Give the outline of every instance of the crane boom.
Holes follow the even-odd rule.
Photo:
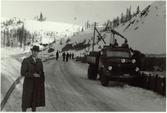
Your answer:
[[[126,40],[127,40],[125,37],[116,31],[115,30],[111,30],[111,31],[113,34],[117,34],[118,35]]]

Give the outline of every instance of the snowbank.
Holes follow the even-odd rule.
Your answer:
[[[20,73],[21,63],[15,59],[14,59],[10,57],[6,58],[5,57],[2,61],[1,59],[1,96],[2,100],[3,98],[9,89],[10,87],[13,83],[20,75]]]

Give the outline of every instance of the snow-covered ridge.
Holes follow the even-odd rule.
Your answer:
[[[20,27],[22,27],[22,25],[24,25],[24,29],[25,29],[31,33],[33,35],[39,35],[37,36],[38,38],[42,37],[42,43],[50,43],[54,41],[55,39],[68,38],[72,36],[75,32],[79,32],[79,31],[82,27],[78,25],[64,23],[56,22],[45,21],[41,22],[36,20],[24,20],[26,19],[22,20],[18,18],[14,17],[12,18],[1,18],[1,30],[9,29],[7,30],[11,31],[9,30],[14,30]],[[2,24],[10,20],[12,20],[12,23],[7,25]],[[22,23],[23,24],[18,24],[18,21],[21,21]]]
[[[154,2],[147,7],[137,15],[131,19],[132,20],[124,24],[122,24],[116,28],[113,28],[128,39],[129,46],[136,50],[138,50],[146,54],[165,54],[166,52],[166,9],[165,11],[166,6],[166,2],[164,1],[158,1]],[[91,43],[92,43],[91,37],[93,37],[93,29],[91,28],[78,35],[74,36],[72,36],[71,41],[71,43],[75,44],[75,42],[83,42],[85,39],[87,43],[90,39]],[[111,43],[110,42],[111,33],[103,32],[101,32],[102,37],[105,33],[107,37],[104,39],[107,44]],[[97,51],[101,49],[98,49],[104,45],[104,44],[101,40],[99,43],[95,45],[95,50]],[[124,40],[118,36],[114,36],[117,40],[120,47]],[[98,35],[96,31],[96,36],[95,42],[97,42],[97,37]]]
[[[58,32],[65,33],[68,35],[71,35],[72,33],[77,31],[77,29],[81,27],[81,26],[70,24],[55,22],[46,21],[42,22],[31,20],[26,20],[24,21],[26,29],[30,31],[30,32],[39,31],[39,32],[50,31],[56,32],[57,34],[61,34]]]

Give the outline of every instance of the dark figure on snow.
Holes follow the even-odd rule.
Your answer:
[[[31,56],[24,59],[21,66],[21,76],[25,77],[24,78],[23,88],[22,101],[22,111],[26,111],[28,107],[29,108],[32,108],[32,111],[36,111],[36,107],[46,106],[45,105],[45,90],[44,86],[45,78],[43,70],[43,64],[41,60],[42,59],[37,58],[39,51],[39,46],[33,46],[32,50],[32,54]]]
[[[72,53],[72,59],[74,59],[74,53]]]
[[[63,57],[63,61],[65,61],[65,56],[66,56],[64,51],[62,55]]]
[[[57,49],[56,56],[56,60],[58,60],[59,56],[59,51]]]
[[[124,42],[122,45],[123,48],[129,48],[129,45],[127,44],[128,42],[126,38]]]
[[[70,52],[69,57],[71,60],[71,54]]]
[[[67,51],[66,58],[66,62],[68,62],[69,53]]]

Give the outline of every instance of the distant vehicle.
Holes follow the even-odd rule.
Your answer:
[[[106,86],[108,86],[109,82],[109,80],[118,80],[122,79],[131,80],[129,79],[133,80],[133,78],[141,77],[140,76],[139,74],[140,70],[138,64],[136,63],[136,59],[132,59],[131,54],[131,50],[128,48],[123,48],[119,47],[113,48],[109,46],[104,46],[102,50],[99,52],[95,51],[91,52],[90,53],[87,57],[87,63],[89,63],[88,72],[88,79],[92,79],[92,80],[97,78],[97,74],[99,74],[101,83],[101,85]]]

